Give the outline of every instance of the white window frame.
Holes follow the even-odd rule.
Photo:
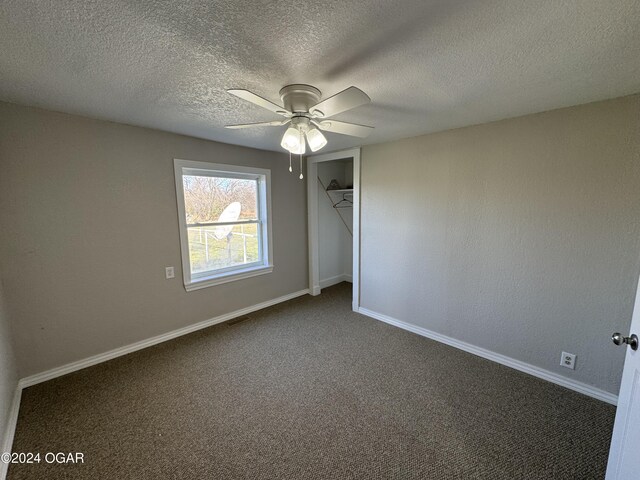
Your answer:
[[[190,291],[273,272],[272,253],[272,245],[270,177],[270,170],[258,168],[178,159],[174,159],[174,167],[182,262],[183,281],[186,290]],[[211,176],[257,180],[258,184],[257,201],[259,229],[261,234],[259,248],[261,258],[256,262],[216,270],[215,273],[209,272],[198,274],[192,274],[191,269],[189,250],[188,229],[185,210],[185,201],[183,185],[183,175]]]

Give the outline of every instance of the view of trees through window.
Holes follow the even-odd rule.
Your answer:
[[[192,275],[255,262],[260,259],[260,252],[258,198],[258,184],[255,180],[207,176],[183,175],[183,183],[186,220],[188,225],[189,251]]]

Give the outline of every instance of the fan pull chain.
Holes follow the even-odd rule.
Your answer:
[[[291,174],[292,170],[292,154],[290,150],[289,152],[289,171]]]
[[[301,179],[305,178],[303,177],[302,168],[302,154],[300,154],[300,174],[299,179],[303,180]]]

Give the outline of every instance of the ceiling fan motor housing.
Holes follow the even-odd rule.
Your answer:
[[[279,93],[285,108],[291,112],[296,113],[308,113],[310,108],[320,102],[321,96],[321,91],[312,86],[304,84],[292,84],[282,88]]]
[[[294,115],[291,120],[291,123],[294,128],[296,128],[301,131],[304,132],[308,131],[310,127],[310,120],[308,117],[304,116],[301,115],[297,116]]]

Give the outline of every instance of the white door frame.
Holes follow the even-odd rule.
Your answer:
[[[353,287],[352,306],[353,310],[357,311],[359,306],[360,260],[360,148],[350,149],[307,157],[307,179],[308,213],[309,261],[309,290],[312,295],[318,295],[321,290],[319,282],[319,268],[318,221],[317,164],[321,162],[353,158],[353,263],[352,282]]]

